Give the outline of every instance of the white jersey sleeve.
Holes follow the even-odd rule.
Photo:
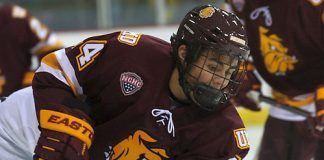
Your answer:
[[[11,160],[32,160],[33,153],[40,134],[38,127],[38,123],[36,115],[33,94],[31,86],[26,88],[19,90],[15,92],[8,97],[2,102],[0,102],[0,159]]]

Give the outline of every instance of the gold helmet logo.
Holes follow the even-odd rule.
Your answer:
[[[205,8],[201,10],[200,9],[199,16],[202,18],[206,18],[210,17],[215,13],[215,9],[212,7],[208,7],[206,8]]]

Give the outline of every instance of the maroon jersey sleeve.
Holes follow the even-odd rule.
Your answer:
[[[30,85],[33,73],[28,71],[31,69],[31,59],[33,55],[40,57],[49,52],[57,49],[62,48],[62,42],[56,38],[55,34],[53,33],[43,24],[36,18],[31,15],[27,10],[19,6],[13,5],[4,5],[0,7],[0,43],[1,49],[0,56],[2,57],[0,61],[0,95],[6,96],[18,89],[24,86]]]
[[[128,73],[131,70],[143,70],[143,68],[150,68],[150,63],[159,63],[158,54],[151,53],[161,53],[169,55],[169,47],[168,43],[157,40],[155,38],[134,33],[124,31],[105,35],[88,38],[76,46],[60,50],[52,53],[44,57],[40,67],[35,75],[33,82],[33,86],[35,97],[36,107],[40,107],[45,106],[51,103],[61,103],[64,98],[71,97],[76,97],[81,98],[84,96],[98,107],[92,108],[97,112],[96,117],[110,117],[120,112],[136,101],[141,93],[134,94],[130,98],[126,96],[136,92],[141,86],[144,77],[140,78],[136,74]],[[134,77],[128,79],[134,86],[125,85],[122,83],[125,77]],[[166,68],[161,68],[161,71],[157,70],[156,75],[147,75],[150,76],[157,76]],[[109,107],[109,113],[105,108]],[[112,114],[108,116],[105,114]]]
[[[33,80],[33,87],[36,105],[36,108],[40,109],[44,106],[51,104],[60,104],[64,99],[69,98],[80,98],[84,95],[83,88],[84,84],[91,80],[97,81],[98,79],[97,75],[99,70],[101,71],[101,68],[94,70],[92,68],[93,65],[98,63],[98,56],[102,57],[102,53],[103,54],[107,53],[105,51],[107,43],[108,36],[106,37],[98,37],[90,38],[73,47],[65,48],[51,53],[47,55],[42,59],[41,64],[36,73]]]

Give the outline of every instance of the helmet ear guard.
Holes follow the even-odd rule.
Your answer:
[[[224,11],[210,5],[205,5],[193,9],[187,14],[181,23],[177,32],[178,33],[171,36],[172,55],[176,62],[179,73],[179,82],[189,100],[201,108],[208,111],[213,111],[221,109],[222,104],[226,103],[231,97],[236,95],[245,75],[246,69],[246,64],[249,54],[249,48],[247,45],[247,37],[244,29],[238,18],[233,14]],[[204,50],[211,50],[216,54],[226,56],[228,56],[232,61],[237,60],[236,65],[228,64],[231,70],[234,70],[230,77],[225,77],[213,73],[213,77],[226,81],[220,88],[216,88],[211,85],[211,82],[207,83],[202,83],[198,81],[199,77],[194,77],[190,75],[190,71],[195,67],[194,63],[201,55]],[[178,55],[178,47],[183,44],[187,46],[187,54],[182,64]],[[190,78],[197,79],[195,82],[189,81]],[[218,63],[223,63],[219,58]],[[201,68],[202,72],[205,69]]]

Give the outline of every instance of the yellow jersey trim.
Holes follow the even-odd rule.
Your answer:
[[[77,92],[76,88],[70,79],[67,75],[63,70],[60,65],[55,54],[55,52],[53,52],[49,54],[44,57],[41,62],[53,68],[54,69],[58,70],[62,72],[66,80],[73,92],[75,96],[78,96],[78,92]]]

